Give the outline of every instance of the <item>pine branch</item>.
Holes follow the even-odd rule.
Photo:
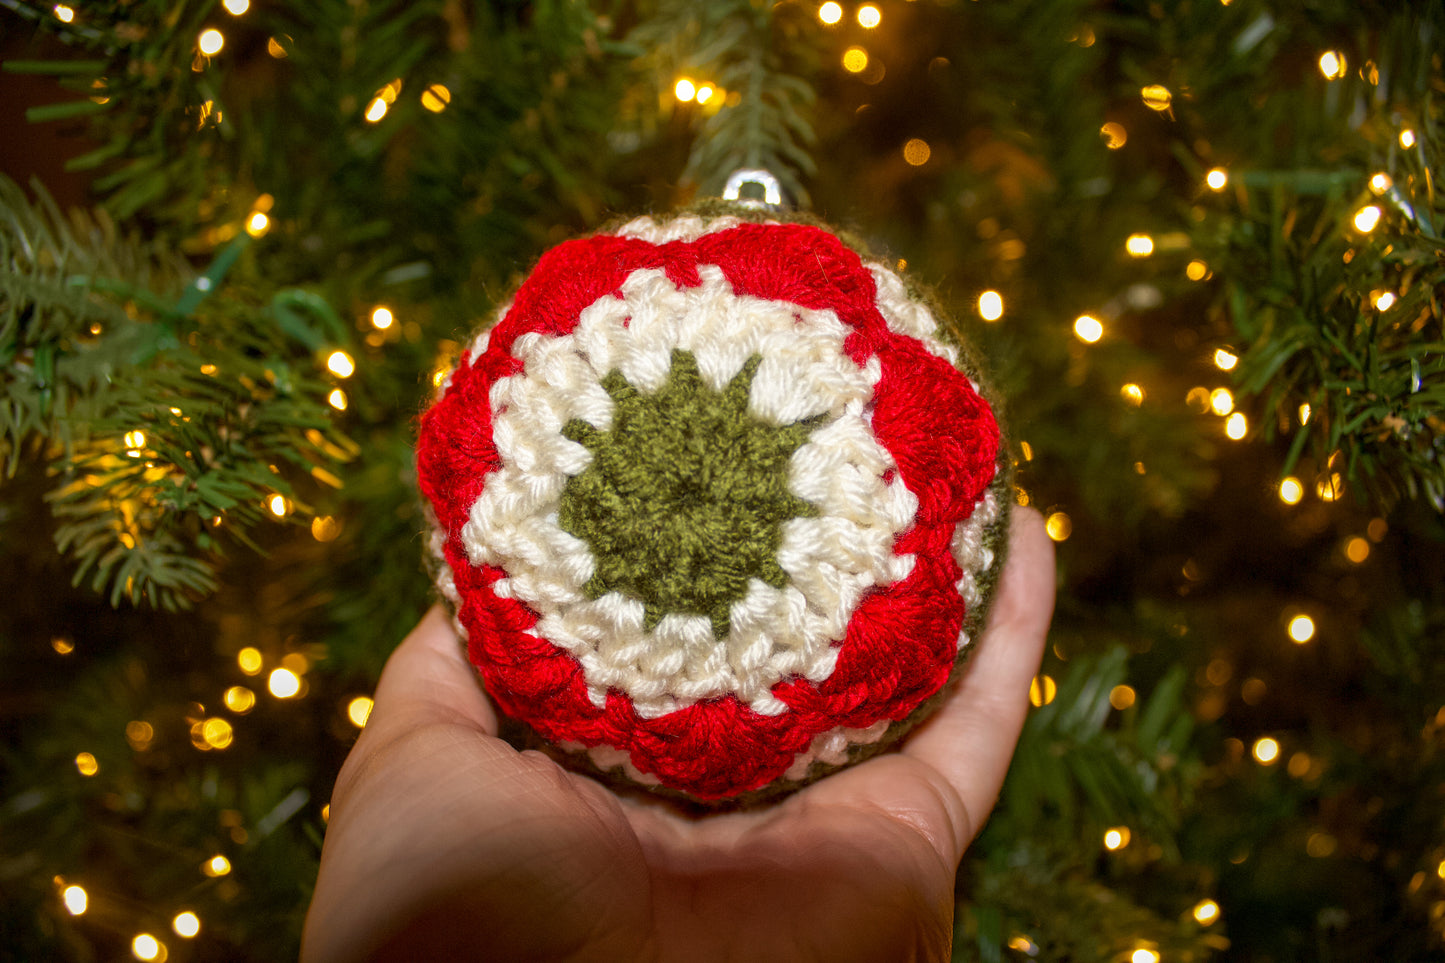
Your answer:
[[[0,179],[0,370],[4,391],[0,438],[12,476],[28,452],[56,479],[49,497],[58,521],[57,546],[77,561],[76,581],[89,577],[97,590],[166,608],[182,607],[215,587],[215,568],[227,543],[251,544],[247,531],[262,519],[264,501],[279,495],[292,508],[298,491],[290,479],[306,474],[335,485],[327,466],[349,454],[331,431],[326,384],[316,375],[312,349],[344,339],[344,328],[322,303],[284,292],[267,305],[233,286],[218,295],[228,258],[218,258],[207,273],[195,277],[183,261],[121,238],[104,214],[65,219],[41,189],[31,204],[14,184]],[[309,304],[319,316],[298,313],[297,303]],[[230,250],[235,256],[249,239],[242,235]]]
[[[652,53],[660,90],[665,97],[679,76],[702,78],[717,88],[718,108],[699,105],[705,116],[693,142],[685,174],[708,192],[719,193],[729,174],[742,167],[761,168],[773,172],[790,196],[804,207],[809,203],[803,180],[817,170],[809,150],[816,140],[810,109],[817,98],[809,77],[816,54],[816,40],[808,33],[809,18],[797,5],[770,5],[741,0],[699,4],[678,0],[661,0],[655,13],[632,32],[627,42]]]

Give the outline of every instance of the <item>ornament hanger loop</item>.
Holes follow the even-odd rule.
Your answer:
[[[772,173],[764,169],[755,169],[743,168],[735,171],[729,176],[723,191],[723,198],[751,208],[761,209],[782,207],[782,194],[780,182]],[[742,197],[741,192],[745,184],[755,184],[763,189],[763,200],[753,197]]]

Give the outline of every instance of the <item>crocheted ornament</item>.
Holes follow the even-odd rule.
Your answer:
[[[887,266],[866,262],[832,233],[810,224],[685,216],[659,222],[640,218],[615,231],[565,243],[546,253],[493,326],[469,345],[422,420],[417,454],[420,486],[433,511],[438,582],[497,707],[579,762],[700,801],[749,800],[801,784],[895,742],[941,692],[982,617],[1008,502],[998,423],[956,346],[944,340],[931,312]]]

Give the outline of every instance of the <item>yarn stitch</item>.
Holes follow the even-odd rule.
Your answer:
[[[423,418],[418,447],[419,480],[435,516],[442,592],[453,602],[473,660],[498,706],[549,739],[701,799],[721,799],[846,761],[848,747],[877,740],[943,686],[961,644],[965,609],[978,603],[977,579],[995,563],[982,535],[1001,509],[991,492],[1000,443],[996,421],[927,311],[886,267],[866,264],[828,232],[806,225],[677,218],[660,226],[640,219],[618,232],[562,244],[544,256],[495,327],[466,353]],[[689,395],[710,405],[746,385],[748,428],[771,440],[772,461],[737,460],[719,491],[748,491],[784,474],[778,455],[786,454],[786,486],[774,485],[746,530],[746,562],[727,545],[711,564],[731,574],[692,597],[674,586],[652,601],[641,582],[668,581],[665,564],[614,561],[603,506],[625,501],[625,479],[648,479],[658,471],[623,469],[606,482],[581,482],[625,416],[625,388],[652,399],[683,377],[678,364],[698,378]],[[618,451],[651,445],[663,465],[666,442],[618,437]],[[616,519],[635,525],[637,498]],[[718,464],[714,450],[693,459],[696,465]],[[714,441],[716,433],[699,432],[692,444]],[[647,547],[640,528],[628,545]]]

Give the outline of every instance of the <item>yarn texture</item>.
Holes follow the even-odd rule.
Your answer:
[[[885,265],[866,262],[832,233],[814,225],[684,216],[658,222],[643,217],[611,232],[565,243],[546,253],[492,326],[469,346],[421,420],[417,452],[419,484],[431,510],[437,578],[488,692],[501,710],[580,763],[701,802],[747,800],[802,784],[896,741],[942,691],[979,625],[998,565],[1007,505],[1006,465],[997,421],[961,351],[942,336],[933,312]]]

